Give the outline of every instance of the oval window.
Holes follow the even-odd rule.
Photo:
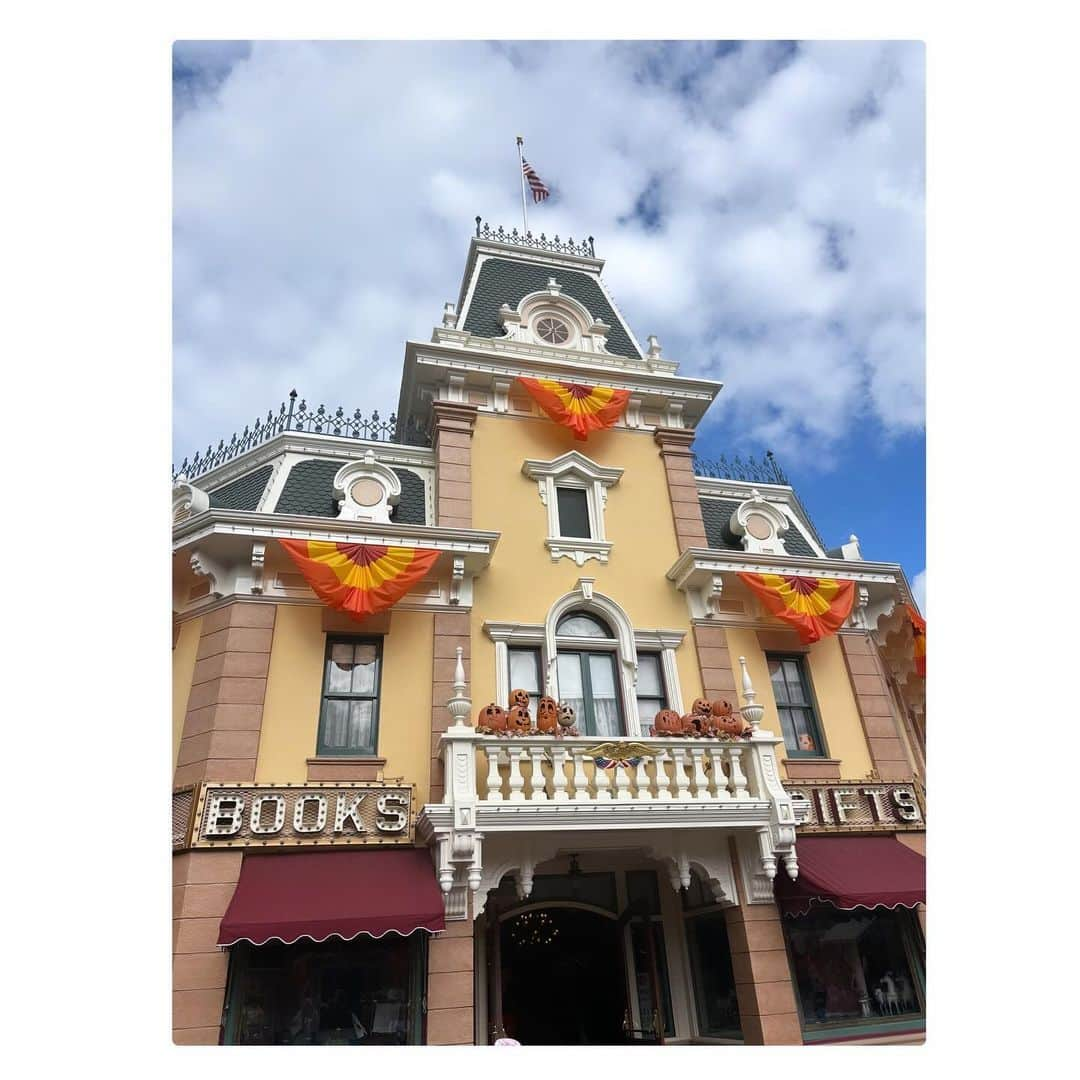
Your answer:
[[[569,339],[570,333],[568,326],[560,320],[551,316],[545,316],[538,319],[535,325],[535,331],[541,339],[552,344],[563,344]]]

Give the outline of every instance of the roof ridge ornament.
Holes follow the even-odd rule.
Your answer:
[[[563,241],[557,234],[549,240],[543,232],[538,238],[530,231],[521,234],[515,227],[508,232],[501,226],[496,229],[491,226],[478,215],[475,219],[476,225],[475,238],[482,240],[513,245],[561,254],[573,255],[586,258],[596,258],[593,237],[589,236],[585,242],[577,243],[570,237]]]

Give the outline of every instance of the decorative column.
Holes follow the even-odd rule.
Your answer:
[[[874,768],[882,782],[909,781],[913,778],[912,766],[897,726],[892,699],[878,650],[869,632],[861,629],[843,629],[838,635]]]
[[[692,446],[695,435],[694,430],[659,427],[654,431],[654,439],[659,448],[665,468],[677,541],[680,553],[689,547],[708,547],[696,482],[694,475]]]
[[[470,528],[472,524],[471,495],[471,438],[477,415],[477,407],[461,402],[437,401],[432,403],[433,417],[433,445],[436,463],[436,484],[437,524],[444,526]]]

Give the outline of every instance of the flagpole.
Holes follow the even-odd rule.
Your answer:
[[[527,209],[524,168],[523,149],[523,139],[519,134],[516,140],[519,153],[519,175],[521,183],[522,204],[523,216],[523,224],[525,235],[528,236],[527,217]]]

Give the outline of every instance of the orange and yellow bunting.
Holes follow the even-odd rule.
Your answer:
[[[390,546],[339,543],[335,542],[280,540],[281,544],[316,594],[329,606],[360,618],[385,610],[393,605],[427,574],[441,553],[435,550]]]
[[[787,575],[740,573],[739,576],[761,600],[770,613],[791,624],[796,628],[803,643],[813,643],[836,632],[851,614],[855,593],[855,582]]]
[[[603,386],[592,387],[546,379],[519,377],[520,382],[548,416],[557,423],[570,429],[578,440],[586,440],[590,432],[612,427],[624,411],[631,392]]]
[[[905,605],[912,627],[914,647],[914,661],[916,673],[921,677],[926,678],[926,621],[916,610],[912,605]]]

